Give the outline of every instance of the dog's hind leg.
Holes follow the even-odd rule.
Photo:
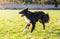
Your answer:
[[[41,22],[43,26],[43,30],[45,30],[45,23],[41,20],[39,20],[40,24]]]
[[[44,31],[45,29],[45,24],[46,23],[42,22],[43,28]]]
[[[24,32],[29,28],[30,24],[28,24],[30,23],[26,24],[26,26],[23,32]]]
[[[32,27],[31,32],[32,33],[35,28],[35,23],[32,23]]]
[[[43,30],[45,30],[45,24],[44,20],[39,20],[40,24],[41,22],[43,26]]]

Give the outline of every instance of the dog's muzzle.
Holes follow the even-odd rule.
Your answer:
[[[25,15],[24,14],[23,15],[20,11],[19,13],[21,17]]]

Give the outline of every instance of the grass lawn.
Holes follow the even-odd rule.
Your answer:
[[[30,33],[31,28],[31,24],[29,29],[30,30],[28,30],[25,32],[23,32],[23,31],[25,27],[26,23],[24,19],[24,18],[19,16],[18,12],[22,10],[0,10],[0,39],[60,39],[60,10],[37,10],[38,11],[44,11],[45,13],[49,12],[48,13],[50,17],[50,22],[48,23],[46,23],[46,28],[47,29],[43,30],[42,24],[38,22],[37,21],[36,27],[33,33]],[[34,10],[29,10],[33,12],[34,11],[36,10]]]

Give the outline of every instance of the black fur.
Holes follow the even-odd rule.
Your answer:
[[[38,20],[41,24],[42,22],[43,28],[44,30],[45,28],[45,23],[49,22],[49,15],[44,13],[43,11],[36,12],[32,12],[28,11],[28,8],[24,9],[20,12],[18,13],[22,15],[20,16],[24,16],[31,21],[29,23],[28,22],[25,29],[29,28],[31,22],[32,25],[31,34],[35,28],[35,25]],[[27,19],[27,21],[28,21],[28,20]]]

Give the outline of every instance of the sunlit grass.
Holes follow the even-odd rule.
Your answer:
[[[38,22],[37,21],[36,27],[33,33],[31,34],[30,32],[31,28],[31,24],[29,29],[30,30],[28,30],[25,32],[23,32],[23,31],[25,27],[26,23],[24,19],[24,18],[19,16],[18,12],[22,10],[0,10],[0,39],[60,39],[60,10],[36,10],[39,11],[44,11],[44,12],[49,14],[50,18],[50,22],[48,23],[46,23],[46,28],[47,29],[43,30],[42,24]],[[33,12],[33,11],[37,11],[35,10],[29,10]]]

